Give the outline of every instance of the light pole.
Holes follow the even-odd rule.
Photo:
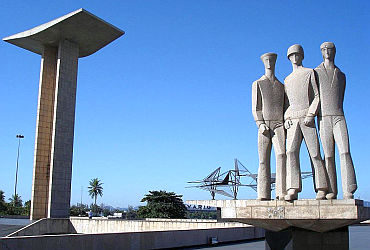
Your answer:
[[[24,136],[20,134],[19,134],[15,136],[17,137],[15,138],[18,138],[18,149],[17,154],[16,171],[15,182],[14,195],[14,199],[16,198],[17,192],[17,187],[18,171],[19,162],[20,146],[20,142],[22,138],[23,140]]]

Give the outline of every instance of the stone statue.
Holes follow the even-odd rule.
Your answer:
[[[258,142],[259,166],[257,184],[257,191],[258,195],[257,199],[262,200],[271,200],[271,172],[270,165],[271,145],[273,144],[276,157],[276,199],[283,200],[286,193],[285,176],[286,178],[286,165],[284,119],[284,86],[275,76],[275,66],[277,54],[273,53],[264,53],[261,57],[265,67],[265,74],[259,79],[252,83],[252,112],[258,128]]]
[[[285,78],[285,93],[287,98],[285,102],[286,110],[284,115],[285,123],[285,127],[287,130],[287,146],[286,150],[287,158],[287,194],[284,199],[289,201],[298,199],[298,193],[302,190],[301,172],[300,170],[299,155],[302,139],[304,139],[309,153],[313,170],[315,191],[317,192],[316,199],[325,199],[328,188],[327,175],[321,156],[319,142],[315,124],[315,117],[317,113],[319,105],[319,94],[313,69],[302,67],[302,61],[304,58],[304,52],[302,46],[296,44],[288,47],[287,58],[291,61],[293,68],[293,72]]]
[[[325,157],[325,163],[329,179],[329,192],[326,196],[327,199],[335,199],[337,196],[337,181],[335,161],[335,142],[337,145],[340,156],[341,173],[342,179],[343,199],[353,199],[353,194],[357,188],[355,172],[350,152],[348,132],[343,110],[343,104],[346,81],[345,74],[341,72],[339,68],[335,66],[334,61],[336,50],[334,43],[330,42],[324,42],[320,47],[324,61],[315,70],[318,81],[321,105],[318,116],[319,126],[319,130]]]

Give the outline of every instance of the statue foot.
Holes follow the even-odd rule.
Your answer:
[[[317,200],[322,200],[326,199],[326,192],[322,190],[320,190],[317,192],[316,199]]]
[[[291,189],[287,192],[289,193],[284,197],[286,201],[290,201],[297,200],[298,198],[298,191],[295,189]]]
[[[260,201],[268,201],[272,199],[267,198],[258,198],[255,200]]]
[[[337,195],[334,193],[330,193],[326,194],[326,199],[330,200],[333,199],[337,199]]]
[[[354,195],[351,193],[344,193],[343,195],[343,199],[354,199]]]
[[[284,201],[285,200],[285,196],[283,195],[279,196],[278,197],[277,195],[276,200]]]

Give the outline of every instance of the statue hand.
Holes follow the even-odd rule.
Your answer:
[[[260,132],[265,135],[268,133],[269,129],[267,125],[265,124],[260,124],[259,129]]]
[[[293,122],[289,119],[285,121],[284,125],[285,129],[289,129],[291,126],[292,124],[293,126]]]
[[[304,124],[307,126],[313,126],[314,120],[314,116],[306,116],[304,120]]]

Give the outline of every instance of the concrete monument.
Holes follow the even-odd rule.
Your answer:
[[[286,159],[285,150],[284,112],[284,86],[275,76],[275,66],[277,54],[273,53],[264,53],[261,57],[265,67],[265,74],[259,79],[252,84],[252,112],[258,128],[258,142],[259,166],[257,184],[258,200],[271,200],[271,171],[270,166],[271,144],[273,144],[276,157],[276,198],[282,200],[286,194],[285,179],[286,175],[285,170]]]
[[[287,146],[286,150],[287,158],[287,190],[288,194],[284,197],[287,201],[298,199],[298,194],[301,190],[302,186],[301,179],[299,157],[300,147],[304,138],[311,159],[313,170],[315,191],[317,192],[316,199],[324,199],[328,189],[326,169],[325,168],[320,153],[320,148],[315,123],[315,117],[317,113],[319,104],[319,94],[313,69],[303,67],[302,63],[304,56],[303,48],[300,45],[296,44],[288,48],[287,57],[291,61],[293,68],[293,72],[285,78],[285,93],[287,97],[286,104],[287,109],[284,115],[285,122],[285,126],[287,130]]]
[[[124,32],[83,9],[80,9],[47,23],[3,39],[5,41],[38,54],[42,55],[39,90],[34,162],[33,181],[31,203],[31,219],[69,217],[73,147],[75,112],[78,59],[92,54],[124,34]]]
[[[344,95],[346,84],[346,77],[334,63],[336,49],[334,43],[330,42],[324,42],[320,47],[322,55],[324,60],[315,70],[317,76],[321,103],[318,116],[319,126],[319,130],[325,158],[325,164],[329,179],[329,192],[326,196],[327,199],[335,199],[337,196],[337,179],[335,161],[335,142],[337,145],[340,157],[343,194],[343,199],[352,199],[357,187],[355,172],[350,152],[348,132],[343,110]]]
[[[261,200],[260,189],[258,189],[259,200],[200,200],[187,201],[188,204],[218,207],[222,220],[241,222],[266,229],[265,238],[265,249],[303,250],[312,249],[321,249],[330,250],[334,249],[349,250],[349,225],[355,224],[370,219],[370,202],[353,199],[353,194],[357,187],[355,174],[349,150],[348,133],[343,111],[343,101],[345,86],[345,75],[334,65],[335,49],[334,44],[326,42],[321,45],[321,50],[324,60],[315,70],[303,67],[302,62],[304,55],[303,48],[299,45],[294,45],[289,48],[287,55],[293,66],[293,72],[284,80],[285,100],[280,102],[281,106],[284,102],[284,125],[287,130],[286,152],[287,158],[286,170],[287,174],[286,186],[288,192],[284,200]],[[266,116],[272,107],[282,107],[278,105],[274,106],[270,103],[279,103],[280,98],[280,92],[273,96],[266,96],[272,92],[265,90],[273,87],[273,72],[276,56],[266,54],[261,57],[265,64],[266,74],[262,78],[253,83],[252,93],[253,115],[259,129],[258,147],[260,155],[260,169],[258,175],[260,180],[261,169],[266,169],[271,148],[271,142],[267,139],[263,141],[259,138],[271,136],[272,128],[267,121]],[[308,149],[313,170],[315,188],[317,192],[316,199],[306,199],[298,200],[298,193],[301,189],[301,180],[299,162],[299,152],[303,138]],[[344,200],[335,199],[337,195],[334,155],[334,143],[337,143],[340,154]],[[319,142],[315,122],[315,117],[318,113],[319,128],[324,150],[327,172],[320,154]],[[262,171],[261,183],[265,179],[268,184],[269,180]],[[270,195],[266,186],[262,186],[265,196]],[[279,114],[280,110],[275,110],[275,115]]]

